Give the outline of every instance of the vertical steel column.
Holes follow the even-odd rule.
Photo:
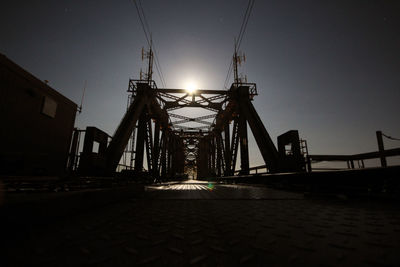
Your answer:
[[[152,156],[153,164],[153,176],[154,174],[157,178],[159,175],[160,171],[160,167],[158,163],[159,162],[160,154],[160,124],[158,120],[155,121],[154,132],[154,137],[153,152]]]
[[[248,145],[247,124],[246,119],[243,113],[242,112],[239,116],[239,134],[240,146],[241,166],[241,174],[249,174],[249,156]]]
[[[224,164],[224,156],[223,143],[221,133],[217,133],[216,137],[216,141],[217,159],[217,164],[216,169],[217,167],[217,173],[216,173],[218,177],[222,176],[222,172],[224,172],[225,174],[226,170]]]
[[[204,138],[203,138],[199,140],[198,148],[197,163],[197,177],[199,178],[203,178],[208,176],[208,144],[207,146],[208,142],[209,141]]]
[[[172,142],[172,147],[173,147],[171,155],[171,177],[175,176],[175,175],[177,171],[177,141],[175,135],[173,135]]]
[[[182,174],[184,173],[185,159],[184,146],[183,139],[176,137],[176,148],[174,160],[175,164],[175,171],[174,175],[177,174]]]
[[[307,172],[312,172],[312,168],[311,159],[309,155],[308,154],[307,152],[306,160],[307,168]]]
[[[206,153],[207,161],[207,177],[211,175],[211,171],[212,171],[211,167],[212,165],[211,161],[212,157],[211,158],[212,153],[211,150],[212,152],[212,147],[210,138],[206,138],[207,142],[206,143],[207,150],[206,148],[207,154]]]
[[[68,165],[68,171],[70,172],[74,171],[74,166],[76,161],[76,157],[78,150],[78,138],[80,133],[78,129],[76,128],[74,128],[73,136],[71,145],[69,158]]]
[[[225,162],[226,162],[225,155],[224,145],[222,135],[223,134],[219,133],[219,141],[221,153],[220,155],[221,159],[221,171],[222,169],[221,176],[224,173],[226,173],[226,169]]]
[[[167,173],[167,151],[168,137],[167,130],[163,129],[162,133],[162,137],[161,155],[160,159],[161,163],[161,177],[164,179]]]
[[[217,144],[216,146],[217,150],[216,161],[216,173],[217,177],[220,177],[221,175],[221,163],[222,159],[221,154],[221,146],[219,141],[217,141],[216,144]]]
[[[145,137],[146,143],[146,152],[148,171],[150,173],[152,173],[152,168],[153,164],[152,159],[153,147],[152,128],[152,123],[150,118],[147,118],[146,129],[146,139]]]
[[[228,121],[224,126],[225,144],[225,170],[224,174],[225,176],[232,175],[231,173],[232,165],[231,145],[230,142],[230,126]]]
[[[216,172],[215,171],[215,163],[216,159],[215,154],[216,156],[215,142],[215,138],[213,135],[210,139],[210,155],[209,153],[210,161],[210,173],[213,177],[214,176]]]
[[[138,124],[138,131],[136,141],[136,147],[135,152],[136,150],[135,161],[135,170],[139,172],[143,171],[143,163],[144,151],[146,132],[146,123],[147,125],[146,116],[146,112],[144,109],[140,115],[140,116]]]
[[[387,163],[386,158],[384,152],[384,146],[383,142],[382,133],[381,131],[376,131],[376,135],[377,139],[379,152],[380,156],[381,166],[383,167],[387,167]]]
[[[231,141],[231,153],[230,157],[232,158],[232,163],[231,168],[230,175],[234,175],[236,165],[238,150],[239,137],[238,130],[238,117],[235,117],[233,127]]]
[[[173,133],[169,133],[168,140],[168,144],[167,161],[167,174],[170,178],[171,177],[173,173],[173,168],[172,170],[173,164],[172,158],[174,151]]]

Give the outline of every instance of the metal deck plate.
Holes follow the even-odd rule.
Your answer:
[[[300,194],[253,186],[223,185],[193,182],[168,184],[147,187],[144,196],[94,210],[77,216],[44,230],[35,232],[25,238],[24,243],[19,243],[9,249],[7,260],[12,265],[72,266],[79,265],[110,266],[162,265],[171,266],[236,266],[241,265],[266,266],[400,266],[400,215],[399,204],[327,199],[309,199]]]

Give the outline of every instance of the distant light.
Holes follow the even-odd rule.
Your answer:
[[[197,88],[197,84],[195,82],[191,81],[190,81],[186,83],[185,88],[187,92],[187,93],[191,95],[195,93]]]

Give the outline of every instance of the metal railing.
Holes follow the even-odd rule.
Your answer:
[[[347,162],[347,169],[355,169],[355,162],[357,162],[358,168],[365,168],[365,160],[374,159],[381,159],[382,157],[386,158],[387,157],[400,156],[400,148],[396,148],[392,149],[387,149],[387,150],[371,152],[351,155],[308,155],[308,159],[311,163],[326,162]],[[315,170],[337,170],[341,168],[311,168],[310,171]]]

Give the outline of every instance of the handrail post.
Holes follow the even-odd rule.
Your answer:
[[[379,152],[380,156],[381,164],[382,167],[387,167],[387,163],[385,155],[384,145],[383,143],[382,132],[380,131],[376,131],[376,135],[377,139]]]

